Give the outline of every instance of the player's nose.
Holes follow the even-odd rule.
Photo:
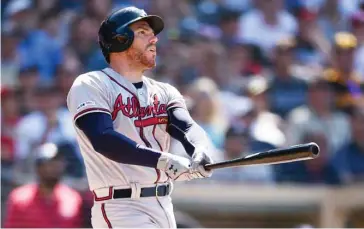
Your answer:
[[[156,44],[158,41],[158,40],[157,36],[153,35],[150,40],[149,42],[152,44]]]

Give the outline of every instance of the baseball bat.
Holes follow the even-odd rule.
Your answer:
[[[205,169],[210,170],[224,168],[241,166],[250,165],[265,165],[285,163],[306,160],[317,158],[319,155],[320,150],[318,145],[313,142],[308,143],[295,145],[285,148],[275,149],[256,153],[243,157],[205,165]]]

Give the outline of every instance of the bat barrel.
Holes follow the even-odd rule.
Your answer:
[[[319,156],[319,152],[320,152],[319,146],[315,143],[309,143],[309,152],[311,152],[313,157],[315,158]]]
[[[313,159],[319,156],[320,151],[319,147],[316,143],[312,142],[310,143],[295,145],[287,148],[277,149],[261,152],[249,155],[245,157],[216,163],[210,164],[205,165],[205,168],[210,170],[213,169],[217,169],[221,168],[241,166],[246,165],[264,165],[285,163],[297,161]]]

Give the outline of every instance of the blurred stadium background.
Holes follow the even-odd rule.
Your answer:
[[[210,179],[176,185],[173,195],[179,227],[364,227],[364,1],[358,0],[138,0],[2,0],[1,5],[1,179],[2,226],[59,227],[90,227],[90,211],[92,196],[88,189],[83,163],[72,127],[72,120],[65,106],[67,92],[74,79],[81,73],[102,68],[106,65],[97,42],[98,25],[112,9],[133,5],[143,8],[149,13],[161,15],[166,23],[166,29],[159,35],[157,68],[147,73],[151,77],[175,85],[183,94],[193,117],[207,132],[210,137],[215,161],[242,156],[246,153],[312,141],[318,143],[321,148],[321,156],[316,160],[272,166],[256,166],[216,171]],[[66,166],[61,181],[75,190],[81,201],[68,203],[73,198],[61,193],[57,203],[44,201],[41,197],[30,200],[44,205],[39,209],[29,209],[21,200],[29,193],[12,191],[17,188],[37,180],[34,149],[44,142],[53,142],[59,145]],[[71,207],[79,209],[78,220],[64,224],[56,206],[67,204],[65,215],[72,214]],[[179,143],[173,141],[171,152],[183,155],[184,151]],[[22,224],[25,215],[34,221]],[[58,171],[49,169],[48,176]]]

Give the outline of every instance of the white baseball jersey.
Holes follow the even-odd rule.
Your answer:
[[[100,71],[88,72],[77,77],[73,84],[67,97],[67,106],[73,116],[76,133],[81,152],[84,159],[89,184],[91,190],[113,186],[123,186],[128,185],[132,182],[137,182],[143,185],[149,185],[159,182],[166,182],[168,178],[165,173],[155,169],[147,167],[118,163],[107,158],[94,150],[92,145],[86,135],[75,125],[75,121],[82,116],[92,112],[103,112],[109,114],[113,121],[114,130],[122,134],[138,143],[161,151],[168,152],[170,144],[170,136],[166,131],[168,119],[167,114],[167,109],[175,106],[186,107],[182,95],[172,86],[168,84],[156,81],[144,76],[142,77],[143,83],[142,88],[138,89],[130,82],[111,68],[106,68]],[[123,153],[123,149],[119,149],[120,153]]]

